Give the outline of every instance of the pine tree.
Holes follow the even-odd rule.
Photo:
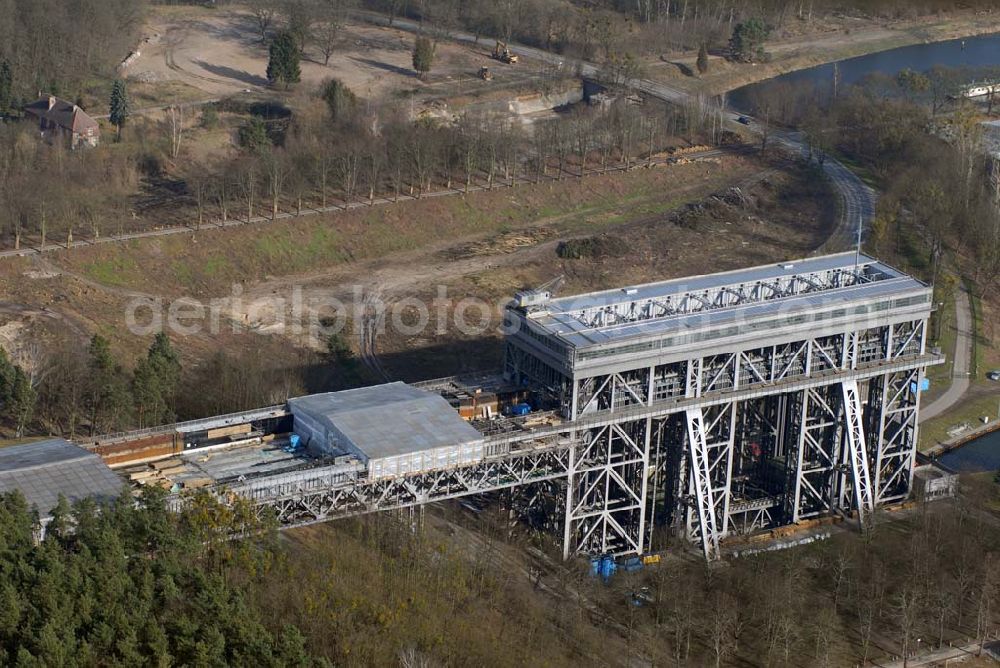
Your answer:
[[[413,68],[422,76],[431,70],[435,54],[435,49],[434,45],[428,37],[421,36],[416,39],[412,56]]]
[[[764,45],[770,34],[770,30],[761,18],[752,18],[735,26],[730,42],[730,48],[733,59],[743,62],[753,62],[757,60],[763,60],[766,56]]]
[[[321,96],[328,106],[332,118],[335,122],[340,121],[347,120],[356,107],[357,99],[353,92],[336,79],[329,79],[324,83]]]
[[[33,415],[37,398],[37,392],[32,385],[31,380],[21,367],[11,361],[4,350],[0,347],[0,416],[13,422],[16,437],[22,436]]]
[[[148,358],[156,372],[161,385],[171,399],[174,395],[179,384],[181,367],[177,353],[173,349],[168,337],[165,332],[158,332],[148,352]]]
[[[300,50],[294,37],[289,31],[283,31],[275,37],[270,46],[269,53],[269,60],[266,73],[267,78],[272,84],[283,83],[286,89],[292,84],[300,81]]]
[[[26,373],[19,367],[15,367],[10,406],[10,411],[15,421],[15,437],[22,437],[33,416],[37,398],[37,393]]]
[[[125,375],[121,367],[116,361],[111,351],[109,341],[96,333],[92,338],[88,351],[89,355],[88,368],[90,372],[87,402],[89,410],[91,434],[112,431],[120,427],[129,402],[128,389]]]
[[[708,71],[709,67],[708,52],[706,44],[702,43],[698,53],[696,66],[699,73],[704,74]]]
[[[159,386],[157,375],[147,359],[140,359],[133,373],[132,392],[136,416],[139,428],[143,428],[160,423],[161,417],[166,411],[161,390]]]
[[[5,59],[0,65],[0,115],[6,114],[11,107],[13,92],[13,82],[12,73],[9,62]]]
[[[156,336],[149,350],[146,358],[140,360],[134,371],[132,389],[136,412],[140,427],[144,427],[169,422],[174,418],[174,406],[179,385],[181,368],[178,356],[172,347],[166,334],[160,331]]]
[[[112,88],[109,107],[110,111],[109,116],[110,121],[116,126],[118,139],[120,140],[122,129],[131,113],[130,105],[126,86],[124,81],[119,79],[115,81]]]

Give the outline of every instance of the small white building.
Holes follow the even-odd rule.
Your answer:
[[[399,382],[337,392],[311,395],[290,399],[288,405],[294,420],[293,429],[313,456],[355,455],[365,464],[369,478],[375,479],[470,464],[483,458],[483,436],[459,415],[442,396]]]
[[[958,475],[944,470],[932,464],[914,467],[913,490],[913,497],[919,501],[931,501],[955,496],[958,480]]]

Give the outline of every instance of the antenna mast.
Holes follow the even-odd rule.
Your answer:
[[[862,242],[863,218],[859,214],[857,231],[856,248],[856,255],[855,268],[857,269],[860,264],[860,257]]]

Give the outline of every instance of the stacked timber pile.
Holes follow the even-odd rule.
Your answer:
[[[129,481],[143,486],[152,485],[169,491],[176,492],[181,488],[188,489],[196,489],[209,486],[214,482],[208,477],[194,478],[186,477],[182,483],[174,479],[183,474],[192,472],[185,461],[179,458],[172,458],[167,460],[149,463],[144,470],[134,472],[129,474]]]
[[[673,154],[676,156],[712,151],[713,147],[705,145],[694,145],[696,146],[685,147],[674,149]]]

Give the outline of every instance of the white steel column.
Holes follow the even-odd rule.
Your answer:
[[[874,508],[874,493],[871,483],[859,392],[856,380],[846,380],[841,382],[843,396],[847,444],[853,478],[855,502],[860,524],[865,527]]]
[[[700,538],[706,558],[712,560],[720,557],[720,541],[728,534],[730,497],[737,403],[734,402],[705,409],[690,409],[686,411],[691,483],[696,513],[689,512],[689,531],[692,538]]]
[[[689,450],[691,465],[691,478],[694,489],[698,521],[704,554],[707,560],[717,560],[720,556],[719,537],[716,529],[715,504],[712,486],[710,480],[710,464],[702,413],[700,409],[686,410]]]

